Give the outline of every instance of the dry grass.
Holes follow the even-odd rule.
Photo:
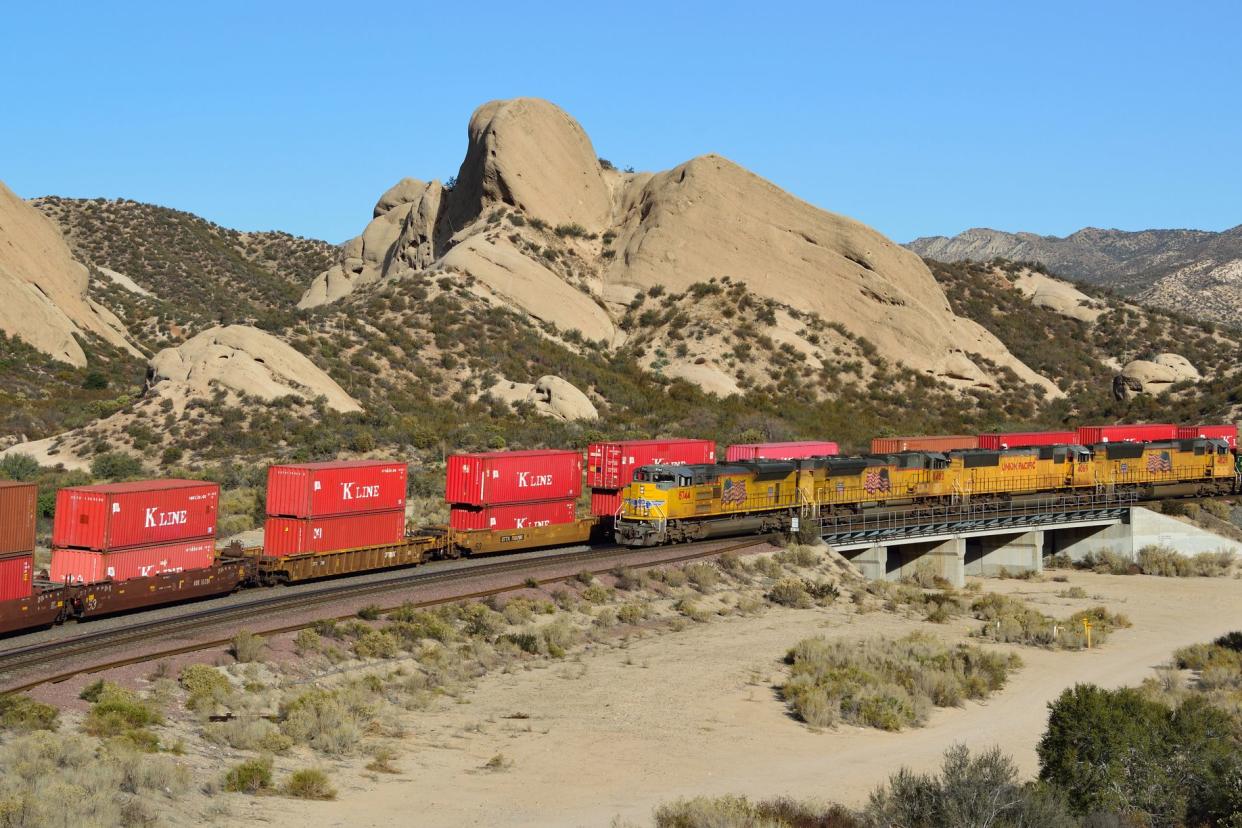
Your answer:
[[[967,698],[983,699],[1004,685],[1010,671],[1021,664],[1017,657],[993,653],[971,645],[948,646],[925,634],[917,633],[898,639],[869,639],[858,641],[832,641],[819,637],[802,640],[787,653],[786,662],[791,665],[790,676],[780,690],[794,713],[813,727],[828,727],[840,721],[892,731],[923,723],[931,706],[957,706]]]

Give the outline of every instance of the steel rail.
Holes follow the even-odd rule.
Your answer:
[[[487,561],[471,567],[429,572],[416,571],[381,581],[337,584],[312,592],[270,596],[241,605],[210,607],[175,618],[140,622],[120,628],[88,633],[63,640],[0,650],[0,676],[37,668],[70,658],[219,625],[311,608],[343,599],[378,595],[399,590],[518,572],[528,576],[539,569],[612,557],[627,550],[619,545],[539,557]],[[81,675],[227,645],[232,637],[195,642],[119,659],[113,659],[39,677],[5,688],[2,692],[19,692]],[[712,545],[719,540],[666,548],[678,553],[643,562],[642,566],[658,566],[721,554],[768,543],[773,536],[767,535],[722,547]],[[482,590],[463,592],[425,601],[403,602],[422,607],[481,598],[521,588],[527,579]],[[310,627],[311,621],[256,630],[255,635],[270,636]],[[569,580],[574,574],[535,579],[540,585]],[[598,575],[614,569],[615,564],[588,572]],[[337,617],[338,621],[357,617],[353,614]]]

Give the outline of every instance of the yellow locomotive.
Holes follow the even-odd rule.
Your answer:
[[[647,466],[638,470],[625,490],[615,529],[617,539],[628,546],[648,546],[739,534],[789,530],[795,518],[855,514],[871,508],[910,511],[968,503],[1005,503],[1028,496],[1090,492],[1133,492],[1142,497],[1223,494],[1238,490],[1239,480],[1234,457],[1225,441],[1200,438],[1150,443],[1102,443],[1094,446],[1054,445],[998,450],[957,450],[944,453],[922,451],[848,457],[820,457],[788,461],[757,461],[718,465]]]

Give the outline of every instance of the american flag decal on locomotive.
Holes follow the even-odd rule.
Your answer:
[[[723,486],[723,493],[721,499],[722,506],[741,506],[745,501],[747,497],[747,488],[744,481],[737,481],[730,479],[725,479]]]
[[[1153,473],[1173,472],[1173,466],[1170,455],[1167,451],[1162,451],[1148,456],[1146,466],[1148,472]]]
[[[891,491],[891,484],[888,468],[881,468],[867,471],[864,477],[864,489],[867,493],[872,494],[880,492],[887,492]]]

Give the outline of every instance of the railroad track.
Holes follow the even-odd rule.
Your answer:
[[[519,588],[541,568],[556,567],[613,558],[625,548],[616,545],[540,557],[536,559],[519,557],[483,562],[469,568],[435,571],[414,570],[389,579],[359,583],[334,583],[317,590],[272,594],[244,604],[203,608],[169,619],[138,621],[124,627],[83,633],[60,640],[0,649],[0,677],[13,676],[42,668],[54,670],[6,687],[1,692],[19,692],[50,683],[57,683],[76,676],[227,645],[232,637],[195,641],[119,659],[114,659],[62,669],[66,661],[150,641],[189,634],[197,630],[265,618],[294,611],[311,609],[345,599],[378,596],[400,590],[513,573],[524,576],[511,583],[482,590],[466,591],[431,600],[412,602],[414,606],[427,606],[481,598]],[[724,546],[712,541],[667,548],[670,554],[642,562],[643,566],[665,565],[766,544],[770,535]],[[268,636],[294,631],[310,626],[305,622],[253,630],[257,635]],[[542,579],[534,578],[540,585],[566,580],[573,575],[559,575]],[[599,575],[615,567],[611,565],[598,569],[586,570]]]

